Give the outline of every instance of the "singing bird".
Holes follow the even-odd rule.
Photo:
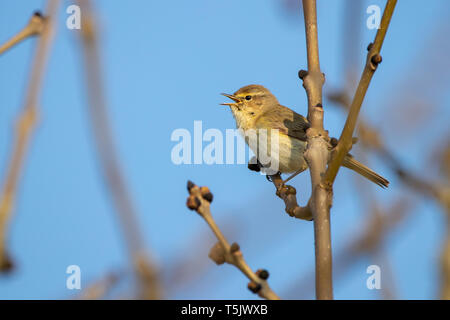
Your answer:
[[[256,155],[265,154],[277,163],[279,172],[284,173],[294,173],[285,182],[294,176],[308,168],[304,155],[307,144],[306,130],[310,127],[308,120],[303,116],[280,104],[275,96],[267,89],[260,85],[249,85],[241,88],[233,94],[221,94],[234,101],[231,103],[224,103],[222,104],[230,107],[238,129],[242,129],[243,132],[259,132],[262,128],[266,132],[268,137],[267,144],[255,143],[250,143],[247,135],[245,139],[250,148]],[[386,188],[390,182],[358,161],[349,154],[344,159],[343,166],[348,168],[354,171],[380,186]],[[278,134],[277,141],[270,137],[270,129],[276,129]]]

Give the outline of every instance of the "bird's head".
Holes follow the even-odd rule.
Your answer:
[[[271,107],[278,105],[278,101],[274,95],[266,88],[260,85],[249,85],[241,88],[233,94],[229,94],[221,93],[225,96],[234,101],[230,103],[223,103],[220,105],[225,105],[230,107],[239,127],[241,127],[240,122],[247,121],[260,115],[266,110]]]

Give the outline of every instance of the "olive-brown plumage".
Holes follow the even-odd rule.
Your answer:
[[[238,128],[243,130],[245,134],[247,143],[252,150],[256,155],[267,154],[272,161],[278,163],[278,170],[282,173],[297,173],[306,170],[308,166],[303,156],[306,149],[307,143],[306,131],[310,126],[306,118],[290,109],[280,104],[275,96],[267,89],[260,85],[249,85],[241,88],[232,95],[228,94],[222,94],[234,101],[231,103],[222,103],[230,107]],[[345,158],[343,165],[382,187],[387,187],[389,183],[387,180],[356,160],[349,153]],[[259,136],[261,128],[268,132],[267,145],[259,143],[252,143],[246,132],[255,131]],[[275,140],[269,133],[272,130],[277,130],[277,135]],[[257,159],[261,161],[260,156]]]

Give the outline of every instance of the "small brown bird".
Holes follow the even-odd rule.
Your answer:
[[[275,96],[267,89],[260,85],[249,85],[241,88],[233,94],[221,94],[231,99],[234,103],[224,103],[221,105],[226,105],[230,107],[236,122],[237,128],[242,129],[245,134],[245,139],[250,148],[261,161],[259,155],[264,153],[277,163],[278,171],[282,173],[294,173],[285,182],[308,168],[306,161],[303,156],[306,149],[307,143],[306,131],[310,126],[308,120],[303,116],[284,106],[280,105]],[[390,182],[356,160],[349,153],[345,158],[343,165],[382,187],[387,187]],[[269,137],[266,144],[256,143],[251,143],[247,133],[248,131],[258,132],[264,128],[266,132],[272,129],[277,130],[278,135],[275,140]]]

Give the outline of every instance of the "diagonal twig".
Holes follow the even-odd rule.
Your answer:
[[[199,187],[189,181],[188,186],[189,196],[187,200],[187,205],[189,209],[194,210],[205,220],[219,241],[216,244],[211,250],[209,256],[212,260],[218,264],[228,263],[238,268],[250,281],[248,287],[252,292],[256,293],[262,298],[270,300],[278,300],[280,299],[272,290],[266,281],[269,275],[266,270],[260,270],[253,272],[244,259],[238,243],[234,243],[230,245],[213,218],[210,209],[210,203],[212,202],[213,196],[207,187]]]
[[[49,54],[54,32],[54,22],[59,4],[59,0],[49,0],[46,11],[47,16],[45,18],[35,14],[33,20],[33,25],[43,24],[41,32],[41,36],[38,41],[30,76],[26,95],[23,110],[17,121],[15,131],[15,139],[9,161],[6,177],[1,195],[0,206],[0,270],[8,270],[12,267],[11,262],[5,250],[6,234],[7,225],[10,218],[17,191],[17,187],[28,146],[38,113],[38,105],[45,69]]]
[[[43,33],[46,22],[46,19],[42,16],[40,12],[35,12],[30,19],[27,25],[20,31],[10,39],[0,46],[0,55],[27,38],[33,36],[38,35]]]
[[[373,43],[369,45],[365,68],[360,79],[357,89],[350,107],[349,113],[344,127],[335,150],[331,161],[328,166],[323,181],[328,187],[331,187],[343,162],[345,157],[352,147],[352,137],[356,124],[360,109],[371,80],[376,70],[378,65],[382,60],[380,52],[391,18],[397,2],[397,0],[388,0],[384,11],[380,25]]]

